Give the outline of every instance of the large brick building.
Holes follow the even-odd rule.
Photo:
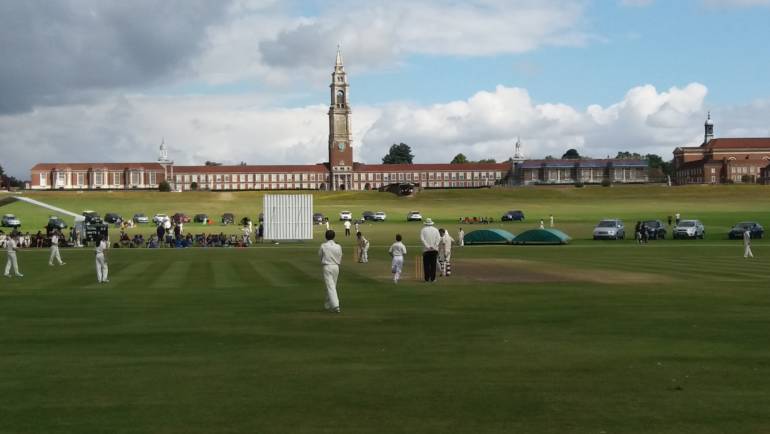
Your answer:
[[[614,183],[649,183],[649,165],[646,160],[632,159],[546,159],[542,160],[526,160],[515,166],[515,179],[517,184],[524,185],[557,184],[597,184],[607,181]]]
[[[679,147],[674,150],[674,179],[677,184],[718,184],[723,183],[762,182],[770,177],[768,167],[770,163],[770,138],[714,138],[714,124],[709,114],[704,126],[705,131],[703,144],[697,147]]]
[[[31,169],[30,188],[35,189],[56,189],[69,190],[92,189],[156,189],[163,180],[168,181],[176,190],[191,190],[195,184],[199,189],[214,190],[278,190],[293,189],[316,190],[361,190],[374,189],[396,183],[412,183],[424,188],[475,188],[493,185],[508,177],[513,167],[512,163],[432,164],[399,164],[393,165],[356,163],[354,159],[351,129],[351,110],[349,102],[349,86],[341,55],[338,49],[330,87],[328,162],[309,165],[182,166],[174,164],[168,157],[165,144],[161,144],[158,162],[138,163],[39,163]]]

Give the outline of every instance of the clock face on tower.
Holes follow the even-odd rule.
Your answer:
[[[340,151],[344,151],[345,147],[345,143],[343,142],[339,142],[338,141],[337,146]]]

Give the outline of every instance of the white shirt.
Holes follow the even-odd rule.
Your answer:
[[[12,254],[10,253],[15,253],[17,245],[16,241],[12,238],[11,237],[7,237],[5,241],[5,245],[7,252],[7,253]]]
[[[405,246],[402,242],[398,241],[397,241],[390,246],[389,251],[391,255],[395,257],[400,256],[402,257],[406,255],[407,251],[406,247]]]
[[[96,253],[99,254],[103,254],[106,249],[108,248],[108,243],[107,245],[106,241],[102,240],[96,248]]]
[[[342,261],[342,247],[333,240],[329,240],[322,244],[319,249],[318,254],[321,259],[321,265],[340,265]]]
[[[438,229],[432,226],[424,226],[420,233],[420,238],[423,245],[423,251],[438,250],[439,245],[441,238]]]
[[[358,242],[360,247],[363,248],[368,248],[369,246],[369,242],[366,238],[362,236],[359,240]]]
[[[55,234],[51,236],[51,247],[58,247],[59,239],[58,235]]]
[[[345,229],[349,229],[351,228],[351,224],[350,221],[346,220],[344,223],[344,227]]]
[[[750,230],[749,232],[748,230],[744,232],[743,237],[744,242],[744,246],[748,246],[751,245],[751,237]]]

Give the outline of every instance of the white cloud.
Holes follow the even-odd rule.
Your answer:
[[[561,0],[478,0],[463,2],[444,0],[429,0],[418,2],[402,0],[375,0],[364,2],[341,0],[321,4],[319,13],[308,17],[296,16],[272,2],[245,5],[240,1],[230,10],[229,21],[210,28],[207,48],[195,68],[202,79],[216,83],[246,79],[264,80],[273,85],[287,84],[297,79],[326,80],[335,45],[341,41],[345,56],[355,60],[355,71],[396,67],[410,54],[478,56],[528,52],[544,46],[583,46],[593,37],[584,28],[584,2]]]
[[[274,102],[254,95],[173,97],[134,95],[114,98],[100,103],[39,108],[33,112],[0,117],[0,155],[4,156],[3,167],[14,176],[27,178],[29,168],[36,162],[94,161],[153,161],[157,156],[157,147],[162,136],[170,147],[172,158],[179,164],[200,164],[207,159],[233,164],[245,161],[254,164],[310,164],[325,161],[328,138],[327,106],[323,104],[294,108],[271,108]],[[487,158],[505,159],[511,156],[516,138],[522,137],[528,157],[559,155],[573,146],[583,154],[601,158],[623,150],[657,153],[669,159],[675,146],[700,144],[707,88],[695,82],[686,86],[660,91],[649,85],[632,88],[619,102],[605,107],[594,105],[581,109],[558,103],[536,103],[525,89],[500,86],[491,91],[481,91],[465,99],[427,106],[397,103],[374,107],[354,106],[353,124],[357,161],[378,163],[391,144],[401,142],[409,143],[420,162],[448,162],[459,151],[474,159]],[[766,121],[770,116],[770,100],[759,100],[747,105],[712,108],[719,136],[770,136]]]

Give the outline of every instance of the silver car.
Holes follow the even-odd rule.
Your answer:
[[[698,220],[683,220],[673,228],[673,239],[694,239],[696,238],[703,239],[705,235],[705,229],[703,224]]]
[[[593,231],[593,240],[606,239],[621,240],[625,238],[625,230],[623,221],[619,219],[604,219],[597,224]]]
[[[5,214],[2,218],[2,226],[5,227],[11,227],[16,228],[20,226],[21,226],[21,222],[15,215],[11,214]]]

